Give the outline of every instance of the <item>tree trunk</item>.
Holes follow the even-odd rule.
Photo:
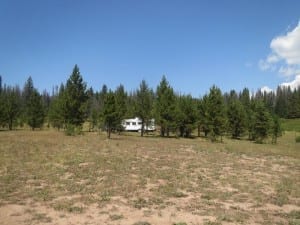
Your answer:
[[[9,121],[9,130],[12,130],[12,123],[13,123],[11,119]]]
[[[145,136],[144,135],[144,120],[142,120],[142,124],[141,133],[141,137]]]
[[[198,137],[200,137],[200,125],[198,125]]]
[[[208,131],[206,130],[204,132],[206,138],[208,135]]]
[[[179,128],[180,133],[180,137],[183,137],[184,135],[184,128],[182,127]]]
[[[107,136],[109,140],[111,136],[111,129],[109,125],[108,127],[107,132]]]
[[[161,137],[164,137],[165,133],[165,129],[162,125],[161,127],[160,134]]]

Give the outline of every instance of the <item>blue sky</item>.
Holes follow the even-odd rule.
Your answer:
[[[87,84],[98,91],[105,84],[114,90],[121,82],[128,91],[136,89],[143,78],[155,89],[164,73],[176,91],[197,96],[205,94],[214,83],[224,91],[234,89],[239,91],[246,87],[253,91],[265,86],[272,89],[283,83],[291,83],[297,79],[300,64],[297,58],[292,65],[282,48],[281,41],[291,41],[293,52],[300,46],[299,32],[300,0],[199,0],[195,1],[183,0],[179,1],[175,0],[166,1],[158,0],[102,0],[0,0],[0,72],[4,83],[12,85],[18,84],[22,86],[28,77],[32,76],[35,86],[41,91],[45,89],[51,91],[52,87],[66,81],[70,75],[75,64],[79,66],[82,75]],[[279,44],[272,46],[272,40],[282,38]],[[293,69],[288,76],[284,75],[284,69]],[[274,61],[272,56],[277,57]]]

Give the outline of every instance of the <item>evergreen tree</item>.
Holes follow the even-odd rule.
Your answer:
[[[48,115],[51,125],[59,130],[59,129],[64,127],[65,125],[65,117],[66,112],[65,103],[65,98],[64,100],[65,92],[64,94],[65,89],[63,84],[61,84],[59,90],[59,92],[54,96],[52,96],[53,99],[51,103],[50,103]]]
[[[107,133],[107,137],[110,138],[111,134],[111,132],[119,123],[119,114],[118,116],[116,101],[114,93],[111,91],[109,91],[105,96],[103,108],[102,112],[102,116],[104,124],[106,128]]]
[[[0,74],[0,96],[2,92],[2,76]]]
[[[173,90],[170,86],[165,76],[163,76],[161,81],[157,88],[156,93],[155,109],[156,119],[156,123],[161,126],[160,127],[160,134],[161,136],[165,136],[165,132],[169,137],[169,131],[174,127],[175,119],[176,98]]]
[[[227,110],[228,124],[228,129],[232,136],[232,138],[237,138],[241,137],[241,136],[245,130],[246,126],[246,113],[242,104],[239,100],[235,99],[232,99],[228,104]]]
[[[22,108],[21,117],[21,126],[23,126],[23,123],[28,123],[28,104],[33,93],[35,88],[34,89],[33,81],[31,76],[29,76],[29,77],[25,83],[24,86],[22,93],[21,110]]]
[[[19,114],[20,116],[21,104],[21,95],[20,90],[17,86],[15,87],[5,86],[2,90],[1,94],[0,95],[0,124],[3,126],[8,126],[9,130],[12,130],[14,124],[16,124]]]
[[[65,120],[67,125],[81,126],[87,116],[87,102],[88,98],[86,89],[86,85],[80,73],[79,69],[77,65],[76,64],[71,75],[66,84],[64,94],[64,98],[65,104],[64,102],[65,110]]]
[[[296,90],[295,90],[289,95],[288,99],[287,108],[287,117],[291,119],[298,118],[300,117],[300,99],[298,94]]]
[[[136,91],[133,91],[129,93],[126,100],[126,116],[124,117],[128,118],[132,118],[136,117],[136,111],[135,107],[137,99]]]
[[[252,121],[253,123],[253,138],[256,142],[261,143],[268,137],[271,126],[271,116],[267,109],[262,101],[258,100],[256,100],[254,104],[254,120]]]
[[[38,91],[34,88],[33,81],[31,77],[29,77],[26,82],[24,86],[23,95],[24,105],[23,103],[24,109],[24,119],[29,126],[34,130],[36,128],[40,128],[43,124],[45,115],[44,112],[44,106],[42,100],[42,98]]]
[[[221,141],[225,131],[226,125],[225,107],[222,94],[220,89],[213,85],[211,89],[210,87],[210,91],[208,97],[208,116],[209,124],[210,128],[211,140],[214,141],[216,140],[218,136],[221,136]]]
[[[27,103],[25,102],[28,102],[31,97],[31,96],[34,91],[34,89],[33,80],[31,76],[29,76],[29,77],[25,83],[23,90],[23,96],[25,104]]]
[[[41,128],[44,122],[44,109],[41,95],[40,95],[36,89],[34,89],[29,98],[28,102],[26,102],[27,112],[27,121],[28,125],[32,128],[33,131],[36,128]]]
[[[108,93],[108,89],[106,85],[104,84],[102,87],[100,92],[99,93],[97,98],[99,106],[99,116],[100,114],[99,120],[99,124],[101,128],[101,129],[105,130],[106,128],[105,129],[105,124],[102,117],[103,112],[102,112],[104,107],[104,103],[106,96]]]
[[[227,105],[231,102],[235,100],[238,100],[238,95],[235,90],[232,90],[228,93],[224,93],[224,104]]]
[[[273,118],[272,124],[272,128],[271,126],[272,132],[272,143],[276,144],[277,142],[277,138],[282,135],[282,132],[280,120],[278,116],[274,114],[272,120]]]
[[[153,97],[153,93],[151,89],[148,86],[148,85],[145,80],[142,80],[141,84],[140,82],[140,86],[136,93],[135,112],[137,116],[141,119],[142,125],[141,132],[141,136],[145,135],[144,134],[144,129],[148,122],[151,118],[152,110]]]
[[[127,109],[126,103],[127,99],[127,93],[126,93],[123,85],[119,85],[116,90],[115,93],[116,108],[117,118],[117,123],[116,128],[119,132],[123,130],[122,124],[123,118],[124,120],[126,115]]]
[[[202,99],[199,101],[198,108],[198,128],[199,126],[198,136],[200,136],[199,133],[199,131],[203,131],[206,138],[210,131],[210,127],[208,111],[208,96],[206,95],[204,95]]]
[[[196,101],[192,98],[191,94],[186,96],[179,96],[177,102],[177,108],[176,112],[177,120],[177,126],[179,130],[179,135],[182,137],[191,137],[192,131],[196,128],[197,116],[197,110]]]
[[[89,131],[94,130],[98,123],[99,112],[100,110],[99,103],[97,99],[97,92],[96,95],[91,87],[87,92],[88,98],[88,116],[87,120],[89,123]]]
[[[0,126],[3,126],[4,116],[4,105],[3,101],[2,88],[2,78],[0,74]]]
[[[275,100],[276,98],[275,93],[272,91],[267,93],[266,90],[263,94],[263,101],[266,107],[270,113],[274,113],[275,109],[275,104],[276,100]]]
[[[45,90],[44,90],[41,96],[42,100],[43,107],[45,116],[47,117],[47,124],[48,122],[47,126],[49,126],[49,119],[48,117],[51,100],[51,97],[49,93]]]
[[[248,132],[248,137],[250,140],[254,138],[252,136],[253,132],[254,114],[254,109],[252,106],[252,101],[250,97],[250,93],[248,88],[244,88],[242,92],[239,96],[239,99],[241,103],[242,104],[246,114],[245,123],[246,129]]]

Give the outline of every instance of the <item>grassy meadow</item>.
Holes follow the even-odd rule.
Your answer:
[[[93,132],[78,136],[65,136],[63,132],[44,130],[40,131],[0,131],[0,224],[25,224],[93,224],[156,225],[164,224],[168,225],[201,224],[209,225],[230,224],[277,224],[300,225],[300,143],[295,143],[295,132],[286,131],[278,140],[278,144],[256,144],[248,141],[225,139],[223,143],[213,143],[203,138],[186,139],[164,138],[149,136],[142,138],[134,133],[115,135],[109,141],[104,133]]]
[[[300,133],[300,119],[282,119],[282,126],[283,130],[287,131],[291,131],[298,132]]]

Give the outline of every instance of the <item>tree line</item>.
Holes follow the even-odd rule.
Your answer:
[[[141,136],[144,136],[144,128],[153,117],[162,137],[173,135],[184,137],[191,137],[193,132],[197,131],[198,136],[202,135],[209,138],[213,141],[221,140],[224,135],[237,139],[246,137],[250,140],[261,142],[270,136],[274,142],[281,133],[279,117],[286,118],[300,118],[300,88],[293,90],[288,87],[278,87],[276,92],[266,92],[258,91],[252,95],[246,87],[239,93],[234,90],[224,93],[215,85],[210,88],[207,94],[199,98],[195,98],[190,95],[184,95],[176,93],[164,75],[155,90],[149,87],[146,81],[142,80],[138,88],[128,93],[123,85],[119,85],[115,90],[111,90],[105,85],[98,91],[88,88],[82,77],[76,64],[68,80],[52,90],[51,95],[46,91],[41,93],[35,88],[31,76],[25,83],[24,87],[3,85],[0,75],[0,126],[10,130],[16,127],[22,127],[26,124],[33,129],[40,128],[45,125],[65,130],[69,134],[80,132],[84,122],[88,122],[90,131],[97,129],[106,130],[109,138],[112,132],[122,132],[121,122],[126,118],[139,117],[142,122]]]

